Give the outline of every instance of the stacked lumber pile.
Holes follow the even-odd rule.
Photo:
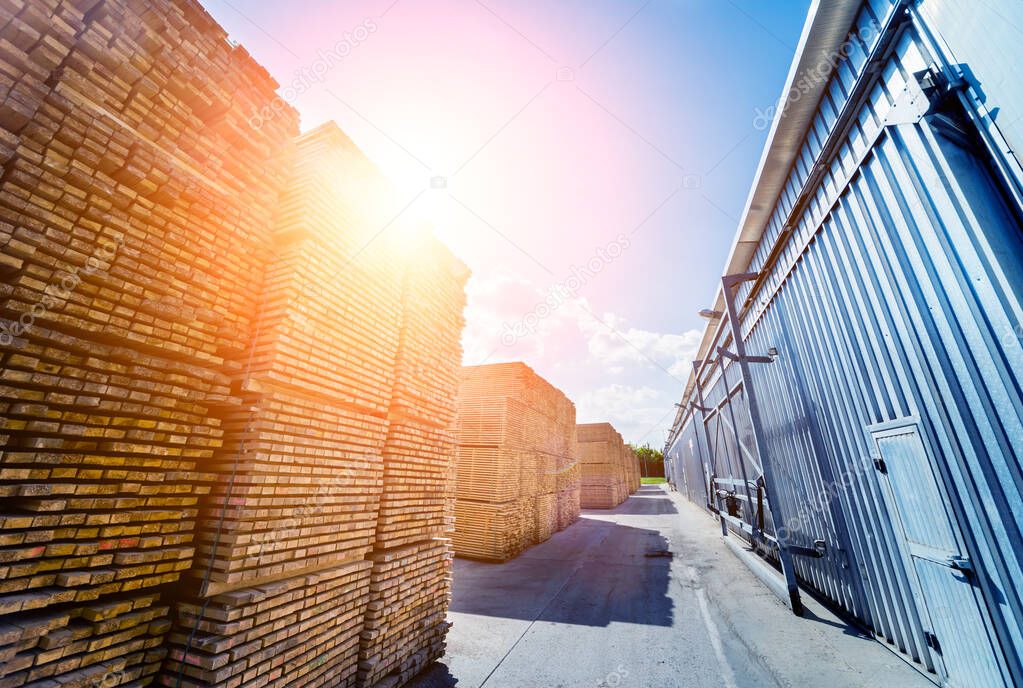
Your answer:
[[[373,564],[369,604],[360,641],[358,671],[358,685],[366,688],[399,686],[403,685],[444,654],[446,634],[450,624],[445,619],[450,600],[452,547],[450,539],[437,538],[432,540],[387,550],[379,550],[370,555]]]
[[[608,423],[578,424],[577,429],[581,468],[581,508],[608,509],[618,506],[635,490],[633,486],[634,480],[629,477],[628,465],[635,465],[635,456],[624,442],[620,434]]]
[[[159,677],[164,686],[286,686],[354,686],[359,648],[358,635],[351,629],[361,628],[368,603],[371,563],[363,559],[338,566],[192,601],[179,601],[176,606],[176,625],[169,638],[172,650]],[[183,662],[183,648],[188,649]]]
[[[577,439],[577,434],[573,426],[570,442],[570,451],[568,456],[560,457],[557,466],[556,496],[557,530],[563,530],[579,519],[581,508],[581,478],[582,466],[579,457],[579,445]]]
[[[276,215],[274,255],[267,268],[261,310],[247,364],[236,386],[245,403],[225,421],[225,441],[209,465],[218,478],[200,514],[194,581],[180,590],[176,627],[162,681],[175,686],[249,685],[250,680],[289,680],[296,665],[319,656],[326,667],[323,679],[354,686],[364,614],[370,601],[372,566],[362,566],[375,541],[383,478],[383,457],[400,331],[403,274],[391,241],[373,242],[373,234],[384,222],[375,204],[361,202],[352,186],[370,188],[373,171],[336,125],[326,124],[296,139],[296,162]],[[322,619],[331,618],[329,638],[322,636]],[[250,627],[240,619],[266,619]],[[311,675],[301,685],[318,685]]]
[[[630,446],[627,446],[626,466],[628,490],[629,494],[634,494],[640,488],[641,482],[641,472],[638,455]]]
[[[404,239],[412,260],[406,261],[401,311],[402,319],[394,386],[389,409],[389,430],[383,450],[383,486],[373,552],[369,557],[373,563],[370,598],[359,654],[359,686],[400,686],[443,655],[447,629],[446,612],[450,601],[454,488],[454,440],[451,429],[454,420],[462,352],[460,338],[464,323],[465,285],[469,275],[464,265],[436,240],[422,235]]]
[[[554,532],[573,523],[579,516],[579,484],[574,403],[523,363],[506,363],[462,368],[456,436],[457,474],[454,545],[456,554],[467,557],[503,561],[513,557],[529,546],[549,539]]]
[[[298,137],[298,115],[275,95],[276,83],[192,0],[45,0],[0,6],[0,391],[0,686],[144,686],[352,686],[397,685],[442,652],[450,582],[454,442],[450,430],[458,381],[465,269],[435,242],[414,246],[402,232],[383,232],[401,207],[378,172],[334,125]]]
[[[247,124],[251,112],[274,101],[276,83],[193,2],[163,0],[86,2],[10,2],[0,8],[0,281],[0,494],[4,498],[0,519],[0,685],[144,685],[159,670],[168,623],[167,589],[192,563],[199,497],[209,489],[209,467],[233,403],[231,371],[246,348],[256,311],[276,200],[297,124],[295,112],[285,107],[259,131]]]

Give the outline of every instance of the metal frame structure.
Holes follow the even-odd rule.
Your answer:
[[[782,101],[722,280],[695,364],[664,451],[672,476],[684,474],[687,496],[717,514],[724,534],[738,534],[781,565],[793,612],[800,609],[798,583],[814,589],[949,686],[1023,686],[1023,329],[1023,281],[1023,169],[1016,153],[1023,144],[1023,87],[1004,65],[1023,63],[1023,48],[1001,24],[1023,19],[1023,7],[965,7],[950,0],[819,0],[814,3],[785,91],[824,62],[829,77],[814,83],[796,104]],[[979,16],[992,40],[962,26]]]
[[[751,356],[746,352],[741,323],[734,301],[734,288],[741,284],[758,278],[760,273],[745,273],[723,277],[722,282],[728,325],[732,334],[732,343],[735,349],[734,354],[718,346],[719,355],[737,362],[740,370],[753,432],[753,439],[756,455],[759,459],[768,495],[773,494],[772,489],[777,484],[772,461],[762,439],[763,431],[761,412],[749,367],[750,363],[770,363],[774,360],[769,356]],[[775,531],[778,547],[778,555],[788,592],[790,608],[797,615],[802,615],[803,609],[792,559],[792,553],[784,517],[776,503],[774,513],[781,518],[783,526]],[[759,541],[759,532],[754,524],[752,533],[754,541]],[[743,478],[749,485],[744,471]],[[722,376],[726,372],[723,367]]]

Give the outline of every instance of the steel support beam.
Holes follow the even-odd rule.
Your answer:
[[[715,462],[713,453],[713,449],[710,439],[705,420],[706,416],[706,409],[704,403],[704,399],[700,382],[700,370],[704,362],[703,360],[693,361],[694,378],[698,404],[693,406],[699,407],[700,413],[700,423],[704,437],[704,442],[707,447],[707,456],[710,460],[711,466],[707,466],[705,461],[703,461],[705,468],[705,475],[714,475],[713,467]],[[712,495],[713,483],[706,486],[707,492],[708,507],[710,507],[712,502]],[[721,522],[723,536],[727,536],[727,525],[723,518]]]
[[[763,423],[756,392],[751,382],[751,376],[741,328],[741,323],[734,300],[733,288],[744,282],[756,279],[760,273],[744,273],[722,277],[723,294],[728,322],[732,335],[733,345],[741,373],[750,416],[756,453],[759,458],[764,475],[765,488],[772,513],[781,527],[776,530],[779,558],[789,597],[790,606],[794,614],[802,617],[803,609],[788,539],[786,520],[777,500],[779,493],[775,488],[778,484],[775,478],[773,462],[767,451],[763,439]]]
[[[728,409],[736,447],[737,459],[749,507],[752,513],[753,498],[749,486],[749,480],[745,465],[745,460],[742,449],[742,440],[738,428],[728,380],[728,367],[722,361],[721,373],[726,392]],[[752,517],[751,522],[753,530],[753,539],[759,538],[759,531]],[[721,357],[730,357],[729,352],[725,351],[721,346],[717,350]],[[743,390],[746,386],[745,378],[743,381]]]

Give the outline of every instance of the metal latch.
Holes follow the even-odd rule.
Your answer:
[[[823,558],[826,554],[827,550],[826,541],[822,539],[816,539],[813,548],[809,548],[800,546],[792,545],[787,546],[785,549],[795,556],[803,556],[813,558]]]
[[[934,650],[937,654],[942,654],[941,646],[939,641],[935,634],[929,631],[924,633],[925,640],[928,646]]]
[[[888,469],[885,460],[878,456],[873,457],[873,462],[875,467],[880,473],[884,474],[888,474]]]
[[[966,573],[972,573],[974,569],[973,568],[972,563],[969,558],[962,556],[953,556],[948,558],[947,563],[950,568]]]
[[[926,69],[913,73],[913,77],[904,84],[903,90],[896,98],[885,119],[886,126],[919,123],[926,115],[932,115],[945,109],[954,92],[966,88],[967,84],[965,80],[958,76],[951,78],[937,65],[932,65]]]

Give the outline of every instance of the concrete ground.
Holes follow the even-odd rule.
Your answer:
[[[881,644],[863,635],[805,595],[808,615],[798,619],[725,547],[715,521],[664,486],[650,485],[612,511],[586,511],[578,523],[503,565],[456,560],[448,651],[444,658],[411,683],[414,688],[602,688],[625,687],[748,688],[787,686],[935,688],[929,680]]]

